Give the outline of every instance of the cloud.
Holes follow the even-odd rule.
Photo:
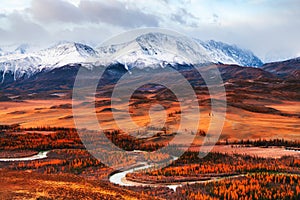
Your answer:
[[[109,1],[89,1],[81,1],[79,7],[86,15],[91,20],[95,22],[103,22],[119,26],[125,27],[129,27],[134,28],[132,27],[151,26],[158,26],[158,20],[157,16],[145,13],[140,10],[130,7],[129,7],[124,3],[115,0]]]
[[[68,2],[61,0],[33,0],[31,6],[30,11],[34,18],[42,22],[79,22],[84,20],[84,17],[80,10],[74,5]]]
[[[212,16],[213,18],[213,23],[218,23],[219,21],[219,16],[218,15],[214,13]]]
[[[98,25],[96,26],[92,25],[88,25],[84,26],[84,25],[80,27],[75,27],[71,29],[65,28],[67,29],[60,29],[59,32],[53,32],[52,39],[55,41],[67,40],[68,41],[74,41],[84,43],[92,46],[96,46],[100,44],[103,40],[107,39],[113,35],[123,32],[123,29],[117,27],[106,25]]]
[[[177,21],[180,24],[190,26],[195,26],[199,20],[200,19],[189,12],[185,9],[183,8],[179,8],[181,9],[177,9],[177,12],[171,15],[171,20]]]
[[[46,30],[41,26],[38,24],[31,21],[27,16],[22,14],[18,12],[16,12],[9,14],[5,15],[4,19],[9,23],[9,28],[7,29],[0,29],[1,36],[0,39],[1,43],[5,43],[13,41],[24,41],[22,42],[31,41],[36,41],[44,39],[42,38],[47,38],[48,34]]]
[[[7,38],[8,34],[9,33],[5,30],[1,28],[0,29],[0,34],[1,36],[0,41],[3,42],[6,40],[8,40],[8,36]]]
[[[133,28],[135,27],[148,26],[158,26],[158,19],[155,15],[147,14],[139,10],[134,8],[130,8],[124,3],[116,0],[108,1],[93,1],[87,0],[81,1],[78,7],[71,3],[66,1],[60,0],[33,0],[30,10],[34,18],[41,22],[63,22],[80,24],[81,23],[105,23],[117,26]]]

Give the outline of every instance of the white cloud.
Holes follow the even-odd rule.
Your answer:
[[[0,13],[7,13],[12,12],[17,10],[21,10],[25,9],[25,8],[30,6],[30,4],[31,0],[1,0],[1,4]]]

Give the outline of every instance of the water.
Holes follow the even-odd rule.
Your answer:
[[[45,152],[40,152],[36,155],[31,156],[27,157],[17,158],[0,158],[0,162],[8,162],[23,161],[30,161],[42,159],[47,158],[47,153],[48,155],[49,151],[43,151]]]

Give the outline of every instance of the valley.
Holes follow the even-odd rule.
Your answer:
[[[153,194],[158,199],[166,199],[189,198],[185,195],[211,199],[227,195],[225,191],[229,190],[230,196],[239,189],[230,188],[224,189],[224,192],[217,192],[210,187],[222,187],[223,184],[234,184],[239,182],[256,181],[274,179],[285,188],[280,187],[280,191],[291,193],[299,196],[299,190],[296,186],[300,175],[299,167],[300,155],[298,150],[286,150],[290,147],[299,147],[300,143],[291,142],[283,140],[239,141],[227,144],[218,144],[210,154],[204,158],[198,158],[198,149],[196,144],[170,165],[159,170],[150,168],[145,164],[147,158],[150,145],[148,140],[141,139],[146,145],[138,145],[133,149],[139,149],[143,151],[131,151],[137,157],[134,162],[127,161],[124,157],[123,165],[117,170],[105,166],[86,151],[74,129],[58,128],[35,128],[25,129],[18,127],[11,127],[1,126],[0,148],[5,158],[5,152],[19,152],[20,158],[9,158],[5,162],[1,156],[0,164],[1,182],[7,186],[0,190],[1,196],[7,198],[15,196],[20,199],[28,198],[43,199],[55,199],[59,198],[70,199],[80,196],[84,199],[88,197],[99,199],[153,199]],[[269,191],[273,196],[276,187],[271,189],[261,183],[250,189],[245,184],[245,195],[253,194],[262,195],[259,191],[264,190]],[[46,157],[42,156],[37,159],[26,159],[25,156],[31,157],[28,151],[45,152]],[[128,172],[123,175],[121,186],[110,178],[124,170]],[[164,159],[170,159],[169,155],[160,154],[160,157],[154,158],[153,162]],[[122,141],[126,144],[126,140],[119,140],[116,144],[122,145]],[[121,158],[110,154],[112,160]],[[177,152],[182,147],[178,146],[174,146]],[[132,168],[141,169],[137,171],[129,170]],[[280,145],[276,146],[265,147],[266,145]],[[160,144],[162,140],[155,140]],[[237,193],[240,198],[242,193]],[[233,148],[236,152],[230,152]],[[118,139],[124,137],[120,135]]]
[[[156,33],[149,33],[138,37],[128,42],[94,48],[80,43],[61,43],[48,48],[33,52],[21,51],[3,53],[0,57],[0,181],[5,187],[0,188],[0,199],[146,199],[300,199],[300,105],[299,58],[284,61],[265,64],[251,52],[241,49],[236,46],[214,41],[197,41],[198,46],[183,38]],[[127,55],[117,56],[124,49],[128,50]],[[169,49],[179,52],[181,56],[171,54]],[[186,54],[191,59],[183,59]],[[110,61],[103,58],[115,58]],[[193,63],[196,59],[200,63]]]

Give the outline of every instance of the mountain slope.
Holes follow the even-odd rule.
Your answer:
[[[141,68],[146,67],[162,67],[166,64],[183,64],[206,63],[211,63],[212,59],[208,55],[204,48],[200,45],[196,45],[195,43],[190,41],[183,37],[178,37],[164,34],[160,33],[149,33],[140,36],[133,40],[125,43],[101,47],[97,48],[98,51],[101,57],[108,56],[112,56],[113,60],[108,62],[118,62],[126,65],[130,68],[131,67],[137,67]]]
[[[262,68],[267,71],[277,75],[278,76],[283,78],[296,79],[300,80],[300,57],[297,58],[288,60],[285,60],[287,61],[268,63],[262,66]]]
[[[32,52],[31,48],[28,44],[21,45],[10,52],[4,52],[0,50],[0,83],[10,82],[20,79],[25,79],[34,75],[42,71],[47,71],[70,64],[77,64],[89,62],[91,64],[99,64],[109,65],[115,63],[123,64],[127,70],[133,67],[143,68],[148,67],[155,68],[164,67],[168,64],[189,64],[212,63],[235,64],[245,66],[260,66],[262,63],[252,52],[219,42],[212,41],[204,42],[198,41],[199,43],[192,42],[183,37],[167,35],[160,33],[149,33],[140,36],[131,41],[125,43],[99,47],[95,50],[91,47],[83,44],[66,42],[57,44],[49,48]]]
[[[117,55],[121,54],[122,51],[127,48],[130,52],[126,51],[127,55],[118,57],[116,61],[126,65],[131,65],[141,67],[152,65],[161,65],[165,62],[172,64],[176,63],[183,64],[189,63],[193,64],[194,61],[198,61],[198,63],[211,63],[234,64],[244,66],[260,67],[263,64],[261,60],[250,51],[241,49],[234,45],[229,45],[224,43],[211,40],[206,42],[197,39],[198,45],[183,38],[171,36],[159,33],[148,33],[140,36],[134,40],[126,43],[116,44],[110,46],[100,47],[97,49],[100,54],[104,56]],[[131,48],[135,48],[131,52]],[[178,55],[174,57],[174,53]]]
[[[28,49],[30,49],[30,45],[28,44],[21,44],[21,45],[17,47],[13,53],[15,53],[24,54],[28,52]]]
[[[13,74],[14,80],[25,78],[27,78],[35,74],[44,70],[48,70],[63,66],[72,63],[78,63],[83,62],[90,57],[94,57],[98,54],[89,46],[77,43],[62,43],[46,49],[32,53],[25,53],[23,48],[18,49],[21,53],[10,54],[0,57],[0,72],[3,71],[1,79],[0,77],[0,82],[4,82],[6,73]]]
[[[263,65],[263,63],[258,57],[254,55],[251,51],[242,49],[234,45],[229,45],[221,42],[217,42],[213,40],[210,40],[206,42],[200,41],[199,42],[207,51],[210,56],[210,57],[214,59],[214,62],[218,62],[224,64],[236,64],[242,66],[259,67]]]

